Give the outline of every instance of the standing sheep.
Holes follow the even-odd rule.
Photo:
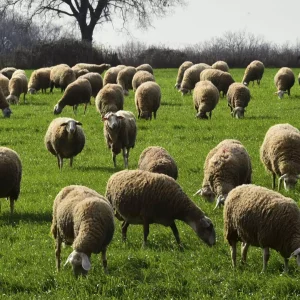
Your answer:
[[[98,112],[100,113],[102,118],[109,112],[116,112],[119,110],[123,110],[124,101],[124,97],[122,88],[120,85],[116,84],[106,84],[100,91],[97,95],[95,99],[95,105]]]
[[[139,65],[136,69],[136,71],[142,71],[140,70],[146,71],[152,74],[154,74],[153,69],[150,64],[141,64],[143,65]]]
[[[92,95],[95,99],[98,93],[103,87],[103,80],[100,74],[95,72],[90,72],[81,76],[80,77],[82,80],[83,78],[89,80],[89,81],[91,85],[92,91]]]
[[[126,67],[119,72],[117,78],[117,84],[121,85],[123,89],[123,92],[126,97],[129,93],[129,89],[132,89],[132,81],[133,77],[137,71],[134,67],[127,66],[129,67]]]
[[[178,230],[174,221],[177,219],[182,221],[189,225],[204,242],[210,246],[214,245],[216,240],[214,227],[210,219],[206,217],[199,207],[185,194],[177,182],[172,178],[167,175],[138,170],[124,170],[114,174],[109,178],[106,189],[106,198],[110,201],[119,220],[123,220],[122,229],[122,238],[126,241],[128,225],[133,224],[142,224],[144,229],[144,241],[143,245],[146,246],[149,229],[149,225],[155,223],[170,226],[178,244],[182,247]]]
[[[9,94],[9,79],[5,76],[0,73],[0,88],[1,88],[4,95],[6,98]]]
[[[79,63],[72,67],[73,70],[80,70],[84,69],[90,71],[88,72],[93,72],[97,73],[101,75],[104,71],[109,69],[112,66],[109,64],[100,64],[102,65],[92,64],[83,63]]]
[[[161,97],[161,91],[160,87],[156,82],[148,81],[149,82],[142,83],[137,89],[135,95],[135,102],[136,108],[138,112],[138,119],[143,118],[147,120],[149,119],[152,120],[152,112],[154,116],[154,119],[156,119],[156,113],[159,107],[160,107]]]
[[[85,113],[87,108],[87,104],[91,103],[90,102],[90,99],[92,95],[92,88],[90,83],[88,79],[82,78],[78,78],[73,82],[68,85],[62,97],[54,107],[54,114],[60,114],[65,106],[68,105],[73,107],[74,114],[76,114],[78,105],[82,103],[84,103],[85,106],[84,111],[84,115]]]
[[[134,148],[136,139],[137,130],[135,117],[132,112],[120,110],[115,113],[109,112],[103,117],[104,123],[104,135],[108,148],[111,149],[114,167],[116,167],[116,155],[120,153],[122,149],[125,168],[128,168],[128,164],[129,152],[130,148]]]
[[[12,113],[11,108],[10,110],[9,104],[6,99],[2,91],[1,86],[0,88],[0,108],[2,111],[4,117],[6,118],[10,118],[10,116]]]
[[[116,84],[117,82],[117,77],[119,72],[127,66],[123,65],[117,65],[119,66],[109,68],[105,74],[103,79],[103,83],[104,87],[105,85],[110,83],[111,84]]]
[[[9,82],[9,95],[7,98],[8,103],[16,104],[19,102],[19,98],[22,93],[23,93],[23,99],[25,104],[25,97],[27,92],[28,86],[27,78],[24,70],[16,70],[13,74],[13,75]]]
[[[156,146],[151,146],[144,149],[139,158],[138,165],[138,169],[141,170],[168,175],[176,180],[178,176],[178,169],[175,161],[167,151],[167,150],[162,147]]]
[[[263,248],[263,273],[266,269],[268,260],[270,256],[269,251],[270,248],[274,249],[280,253],[284,258],[285,272],[288,272],[288,259],[296,255],[298,264],[300,267],[300,211],[295,201],[271,190],[258,186],[249,184],[237,187],[229,193],[224,208],[224,236],[231,248],[231,256],[233,267],[236,267],[236,245],[238,241],[242,241],[242,262],[246,262],[247,252],[250,245]]]
[[[179,68],[178,71],[176,82],[175,86],[174,86],[178,91],[180,88],[183,77],[184,73],[187,69],[193,65],[193,63],[189,61],[186,61],[182,63]]]
[[[227,94],[228,106],[229,106],[231,111],[231,115],[239,119],[244,117],[245,108],[247,107],[251,97],[250,95],[250,91],[247,86],[241,83],[232,83],[229,87]]]
[[[47,150],[51,153],[57,157],[58,165],[59,169],[62,170],[64,158],[70,158],[70,166],[72,167],[73,162],[73,158],[83,150],[85,143],[85,135],[81,127],[78,126],[83,124],[82,123],[70,118],[55,118],[50,124],[47,130],[46,134],[44,138],[44,142]]]
[[[132,82],[133,91],[136,91],[139,86],[143,83],[150,81],[155,82],[155,78],[154,78],[153,74],[152,74],[147,71],[141,70],[142,71],[137,71],[133,77]]]
[[[13,67],[8,67],[4,68],[0,70],[0,74],[1,74],[8,78],[8,79],[12,79],[11,78],[13,74],[17,69]]]
[[[53,67],[52,68],[50,72],[50,90],[51,94],[53,92],[53,88],[61,88],[61,92],[62,92],[66,89],[68,85],[76,80],[76,76],[74,72],[68,65],[64,64],[60,64]]]
[[[0,199],[5,197],[10,200],[10,211],[13,215],[14,207],[14,202],[18,199],[20,191],[21,182],[22,176],[22,164],[19,155],[13,150],[9,148],[5,147],[0,147]]]
[[[217,69],[225,72],[229,72],[229,68],[228,64],[224,61],[219,61],[215,62],[212,66],[213,69]]]
[[[276,176],[279,176],[278,185],[278,191],[280,190],[282,181],[284,182],[284,188],[287,190],[294,189],[297,182],[300,177],[300,131],[289,124],[278,124],[270,127],[266,134],[260,149],[260,158],[267,171],[271,172],[273,177],[272,188],[275,189],[275,184]]]
[[[65,187],[59,192],[54,201],[53,208],[53,216],[51,228],[51,232],[55,240],[55,251],[57,272],[60,270],[61,259],[60,258],[62,241],[67,245],[72,245],[73,251],[68,257],[65,265],[70,262],[75,276],[86,275],[91,267],[91,253],[102,253],[102,263],[105,271],[107,274],[107,261],[106,254],[107,248],[111,241],[114,233],[114,217],[112,208],[107,199],[93,190],[87,187],[78,185],[71,185]]]
[[[214,86],[214,84],[209,81],[201,81],[196,84],[193,95],[194,106],[197,112],[196,117],[200,119],[208,119],[206,113],[209,113],[209,118],[211,118],[212,112],[212,111],[216,106],[219,101],[219,93],[218,89]]]
[[[277,89],[277,92],[274,93],[277,95],[281,100],[286,92],[290,97],[290,90],[293,86],[295,82],[295,77],[293,72],[290,68],[284,67],[283,67],[275,74],[274,81],[275,85]]]
[[[43,94],[50,86],[50,76],[51,68],[49,67],[47,68],[41,68],[34,71],[33,71],[29,80],[28,87],[28,91],[30,94],[34,94],[41,89]]]
[[[264,73],[264,64],[260,61],[257,60],[253,61],[246,67],[242,81],[243,84],[247,86],[248,86],[251,81],[253,81],[253,87],[254,85],[254,81],[256,80],[258,85],[259,85]]]

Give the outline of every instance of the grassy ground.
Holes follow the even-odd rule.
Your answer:
[[[196,119],[191,95],[183,97],[173,88],[177,73],[175,69],[155,70],[155,76],[162,89],[162,104],[154,121],[137,120],[138,130],[136,146],[130,153],[129,164],[130,169],[135,169],[141,152],[149,145],[158,145],[166,148],[177,162],[179,169],[179,183],[185,191],[213,221],[217,234],[217,245],[210,248],[200,241],[189,226],[178,221],[177,225],[185,250],[179,251],[171,230],[160,225],[150,225],[149,245],[147,249],[141,249],[143,235],[141,226],[129,226],[127,244],[121,242],[120,223],[116,219],[116,231],[112,242],[108,249],[108,261],[109,275],[105,275],[102,268],[100,256],[92,255],[92,268],[87,278],[75,279],[68,264],[59,274],[55,269],[54,242],[50,234],[53,201],[60,189],[71,184],[83,184],[104,195],[107,180],[116,171],[123,169],[122,155],[117,156],[118,168],[114,169],[110,153],[105,144],[103,136],[103,124],[94,106],[94,100],[84,116],[83,107],[79,107],[76,119],[82,122],[86,137],[86,147],[74,160],[72,169],[66,160],[62,172],[58,169],[56,159],[45,148],[43,140],[50,121],[54,118],[53,107],[61,96],[60,90],[56,90],[53,95],[47,94],[27,95],[27,104],[21,97],[20,105],[12,107],[13,113],[10,119],[1,119],[0,134],[0,145],[10,147],[18,152],[23,164],[23,176],[20,196],[15,206],[15,214],[10,218],[8,201],[2,200],[2,209],[0,217],[0,298],[21,299],[120,299],[172,299],[229,298],[290,299],[300,295],[299,271],[295,260],[290,261],[290,273],[282,275],[284,259],[272,250],[267,272],[262,275],[262,251],[257,248],[250,248],[246,267],[239,264],[236,270],[231,269],[230,250],[223,237],[223,224],[222,209],[213,211],[214,205],[192,195],[202,184],[204,160],[210,149],[226,138],[234,138],[241,141],[251,156],[253,167],[253,183],[271,188],[271,175],[266,173],[259,159],[259,149],[268,128],[274,124],[287,122],[299,128],[300,89],[298,84],[293,87],[291,97],[280,100],[274,95],[275,89],[273,79],[277,69],[267,69],[260,87],[250,85],[252,97],[244,119],[238,120],[231,118],[226,99],[221,99],[210,121]],[[133,92],[125,100],[125,109],[136,113]],[[242,81],[243,70],[233,69],[231,73],[236,81]],[[66,107],[60,116],[74,117],[71,107]],[[284,194],[298,201],[300,187],[295,191]],[[70,254],[71,248],[62,249],[63,261]],[[296,76],[300,71],[295,69]]]

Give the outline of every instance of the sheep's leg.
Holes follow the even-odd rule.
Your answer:
[[[129,151],[129,147],[128,150],[125,146],[122,150],[123,150],[123,154],[124,164],[125,168],[128,168],[128,163]]]
[[[73,157],[71,157],[70,160],[70,167],[72,167],[73,163]]]
[[[138,119],[140,119],[140,109],[138,109]]]
[[[248,250],[250,245],[249,243],[244,243],[246,242],[242,243],[241,250],[242,263],[246,263],[247,255]]]
[[[23,93],[23,100],[25,104],[26,102],[25,97],[26,95],[27,94]]]
[[[108,274],[107,265],[107,264],[106,249],[106,247],[103,251],[102,249],[102,262],[105,274]]]
[[[235,269],[236,265],[236,241],[235,241],[233,242],[232,243],[230,247],[231,249],[231,254],[232,264]]]
[[[58,231],[57,229],[56,245],[55,253],[56,257],[56,267],[58,272],[60,269],[60,265],[61,261],[60,258],[61,248],[62,240]]]
[[[267,247],[263,249],[263,268],[262,272],[265,272],[266,270],[267,264],[270,256],[269,249],[268,247]]]
[[[77,111],[78,105],[74,105],[73,108],[74,115],[77,115]]]
[[[50,93],[53,93],[54,84],[55,83],[51,81],[50,84]]]
[[[273,176],[272,189],[276,189],[275,188],[276,174],[274,173],[272,173]]]
[[[177,242],[180,248],[182,249],[183,247],[181,243],[178,230],[176,225],[174,221],[173,222],[170,226]]]
[[[11,215],[13,215],[14,209],[14,203],[15,201],[14,200],[10,198],[10,209]]]
[[[288,258],[284,258],[284,272],[287,273],[288,273],[288,260],[289,262]]]
[[[122,237],[123,241],[126,241],[127,237],[127,230],[129,226],[129,223],[125,221],[122,223]]]
[[[116,168],[116,154],[112,152],[112,156],[113,160],[114,168]]]
[[[156,118],[156,111],[153,112],[154,118],[155,120]]]
[[[147,238],[149,234],[149,222],[146,220],[144,220],[143,224],[144,236],[143,247],[145,248],[147,244]]]
[[[62,170],[63,164],[63,160],[59,154],[57,155],[58,161],[58,166],[60,170]]]
[[[211,119],[212,114],[211,110],[209,113],[209,118]]]
[[[84,116],[85,114],[87,109],[87,105],[88,103],[85,103],[84,106]],[[89,101],[90,105],[91,103]]]

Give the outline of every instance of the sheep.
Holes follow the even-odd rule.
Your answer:
[[[142,71],[140,70],[147,71],[152,74],[154,74],[153,69],[150,64],[141,64],[143,65],[139,65],[136,69],[136,71]]]
[[[246,67],[242,81],[243,84],[247,86],[248,86],[251,81],[253,81],[253,87],[256,79],[258,85],[259,85],[264,73],[264,65],[261,61],[255,60],[254,60]]]
[[[139,158],[138,165],[138,169],[141,170],[168,175],[176,180],[178,177],[178,169],[175,161],[168,152],[167,150],[162,147],[156,146],[150,146],[143,150]]]
[[[9,94],[9,79],[5,76],[1,74],[0,75],[0,87],[5,97],[7,97]]]
[[[130,224],[143,224],[144,232],[144,239],[143,246],[146,246],[149,229],[149,224],[155,223],[171,227],[172,231],[179,246],[182,248],[178,230],[174,221],[177,219],[187,223],[205,243],[210,246],[214,245],[216,241],[215,230],[212,222],[201,210],[183,191],[179,184],[172,178],[168,175],[139,170],[123,170],[112,175],[109,179],[106,188],[105,196],[111,203],[115,212],[115,216],[123,222],[122,227],[122,237],[125,242],[127,235],[127,229]]]
[[[4,95],[0,86],[0,108],[2,111],[4,117],[9,118],[12,113],[11,108],[10,110],[9,104]]]
[[[217,69],[225,72],[229,72],[229,68],[228,64],[224,61],[219,61],[215,62],[212,66],[213,69]]]
[[[155,120],[156,118],[156,113],[159,107],[160,107],[161,97],[161,91],[160,86],[155,82],[149,81],[141,84],[137,89],[135,95],[135,102],[136,108],[138,112],[138,119],[143,118],[147,120],[152,118],[152,112]]]
[[[114,233],[114,214],[112,208],[107,199],[93,190],[87,187],[78,185],[71,185],[63,188],[57,195],[53,204],[53,216],[51,228],[52,235],[55,240],[55,245],[56,267],[58,272],[60,269],[61,260],[60,258],[62,241],[67,245],[72,245],[73,251],[68,257],[65,265],[71,263],[73,270],[75,276],[86,275],[91,267],[91,253],[102,253],[102,263],[106,274],[107,272],[107,261],[106,254],[107,248],[111,241]]]
[[[93,72],[97,73],[101,75],[104,71],[109,69],[112,66],[109,64],[103,64],[99,65],[95,64],[79,63],[72,67],[73,70],[85,69],[89,71],[89,72]]]
[[[193,95],[194,106],[197,112],[196,117],[200,119],[208,119],[206,113],[209,113],[209,118],[211,118],[212,112],[212,111],[216,106],[219,101],[219,93],[218,89],[214,86],[214,84],[209,81],[201,81],[196,84]]]
[[[186,61],[182,63],[179,68],[178,71],[176,82],[175,86],[174,86],[178,91],[180,88],[183,77],[184,73],[187,69],[193,65],[194,64],[190,61]]]
[[[77,155],[83,150],[85,143],[85,135],[83,129],[78,125],[82,125],[82,123],[70,118],[63,117],[54,119],[50,124],[45,135],[44,139],[44,143],[46,148],[49,152],[57,157],[58,166],[60,170],[62,170],[64,158],[70,158],[70,167],[72,167],[73,162],[73,158]]]
[[[155,77],[150,73],[148,71],[140,70],[141,71],[137,71],[133,77],[132,82],[133,91],[135,92],[139,86],[143,83],[150,81],[155,82]]]
[[[105,85],[110,83],[112,84],[116,84],[117,82],[117,77],[119,72],[127,66],[123,65],[117,65],[119,66],[109,68],[106,72],[103,79],[103,83],[104,87]]]
[[[102,89],[103,85],[103,80],[100,74],[95,72],[90,72],[81,76],[80,77],[80,78],[84,78],[88,80],[89,80],[90,84],[91,84],[92,92],[92,96],[95,98],[100,90]]]
[[[206,158],[204,166],[204,176],[202,185],[202,189],[198,190],[194,195],[200,194],[207,200],[212,202],[216,196],[217,202],[215,208],[219,207],[224,203],[229,192],[234,188],[239,185],[251,183],[252,169],[250,156],[242,144],[238,140],[227,139],[218,144],[216,147],[209,152]]]
[[[232,77],[230,73],[221,71],[222,70],[214,69],[208,69],[201,72],[200,77],[200,81],[207,80],[211,81],[217,88],[221,94],[222,91],[222,97],[227,94],[229,86],[233,83],[234,83],[234,79]]]
[[[20,192],[21,183],[22,175],[22,163],[20,158],[18,154],[13,150],[9,148],[5,147],[0,147],[0,198],[5,197],[10,200],[10,211],[12,216],[14,209],[14,202],[18,199]]]
[[[13,67],[7,67],[2,69],[1,68],[0,73],[9,79],[11,79],[11,78],[13,74],[17,69]]]
[[[287,93],[289,97],[290,95],[290,90],[293,86],[295,82],[295,76],[293,72],[290,68],[284,67],[280,69],[279,70],[275,75],[274,80],[275,85],[277,89],[277,93],[276,91],[275,94],[278,95],[279,99],[282,99],[285,93]]]
[[[52,68],[50,74],[50,91],[52,94],[54,86],[55,88],[61,88],[61,92],[62,92],[66,89],[68,85],[76,80],[76,76],[75,73],[68,65],[64,64],[60,64],[53,67]]]
[[[19,98],[22,93],[23,93],[23,99],[25,104],[25,97],[27,93],[28,85],[28,83],[26,75],[24,70],[17,70],[13,73],[12,77],[9,82],[9,96],[6,98],[9,103],[16,104],[19,102]]]
[[[90,73],[87,69],[73,69],[72,67],[73,72],[74,71],[76,79],[79,77],[84,75]]]
[[[77,112],[77,108],[79,104],[84,103],[85,106],[84,111],[84,115],[85,113],[87,108],[87,104],[90,103],[90,99],[92,95],[92,87],[88,79],[82,78],[80,77],[73,82],[68,85],[62,96],[62,97],[54,107],[54,114],[60,114],[66,105],[73,106],[73,110],[75,115]]]
[[[46,68],[41,68],[34,71],[33,71],[29,80],[28,87],[28,91],[30,94],[34,94],[41,89],[43,94],[47,89],[48,88],[50,87],[50,76],[51,68],[49,67]]]
[[[247,107],[251,97],[249,88],[248,87],[241,83],[232,83],[229,87],[227,94],[228,105],[230,108],[232,117],[235,117],[239,119],[244,117],[245,108]]]
[[[137,131],[136,121],[134,115],[128,111],[120,110],[115,113],[109,112],[103,117],[104,125],[103,129],[104,131],[104,135],[108,148],[111,149],[114,167],[116,168],[116,155],[120,153],[122,148],[124,163],[125,168],[128,168],[128,164],[129,152],[130,148],[134,148],[135,144],[136,137]]]
[[[121,86],[117,84],[106,84],[100,91],[97,95],[95,99],[95,105],[97,110],[101,115],[102,119],[108,112],[116,112],[119,110],[123,110],[124,100],[123,90]]]
[[[200,74],[201,74],[203,70],[212,68],[208,65],[204,63],[198,63],[200,64],[196,64],[190,67],[184,72],[183,77],[181,84],[181,86],[179,90],[182,94],[183,95],[187,94],[189,91],[191,94],[191,90],[193,90],[196,84],[199,80]]]
[[[127,96],[129,93],[129,89],[132,89],[132,81],[133,77],[137,71],[134,67],[129,67],[131,66],[127,67],[126,67],[119,72],[117,78],[117,84],[121,85],[123,89],[123,93]]]
[[[246,262],[247,252],[250,245],[263,248],[263,273],[266,269],[268,260],[270,256],[269,251],[269,247],[279,252],[284,259],[284,270],[288,273],[288,259],[296,255],[298,265],[300,265],[300,211],[295,201],[267,188],[250,184],[239,186],[232,190],[228,195],[224,208],[224,236],[231,248],[231,256],[233,267],[236,267],[236,245],[238,241],[242,242],[241,252],[242,258],[242,262]]]
[[[263,142],[260,148],[260,158],[265,167],[268,172],[272,173],[273,179],[272,184],[272,188],[275,189],[275,184],[276,176],[279,176],[278,185],[278,191],[280,190],[282,181],[286,190],[294,189],[298,179],[300,178],[300,131],[296,128],[289,124],[277,124],[270,127],[266,134]]]

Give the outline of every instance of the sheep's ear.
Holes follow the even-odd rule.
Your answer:
[[[90,261],[88,257],[85,253],[81,253],[82,263],[82,268],[87,271],[89,271],[91,269],[91,265]]]
[[[123,116],[119,116],[118,114],[117,118],[120,119],[124,119],[124,117]]]
[[[201,227],[206,228],[207,228],[211,225],[208,221],[206,217],[204,217],[200,219],[200,223]]]
[[[65,126],[69,123],[65,122],[63,123],[61,123],[60,126]]]
[[[68,257],[64,265],[64,267],[69,263],[70,263],[73,257],[73,251]]]
[[[102,116],[102,121],[108,120],[108,118],[104,116],[103,118]]]
[[[200,195],[202,195],[202,188],[198,190],[193,196]]]
[[[300,248],[296,249],[292,254],[291,252],[290,258],[292,258],[294,256],[298,256],[296,255],[300,254]]]
[[[82,126],[82,123],[77,121],[75,124],[78,125]]]

